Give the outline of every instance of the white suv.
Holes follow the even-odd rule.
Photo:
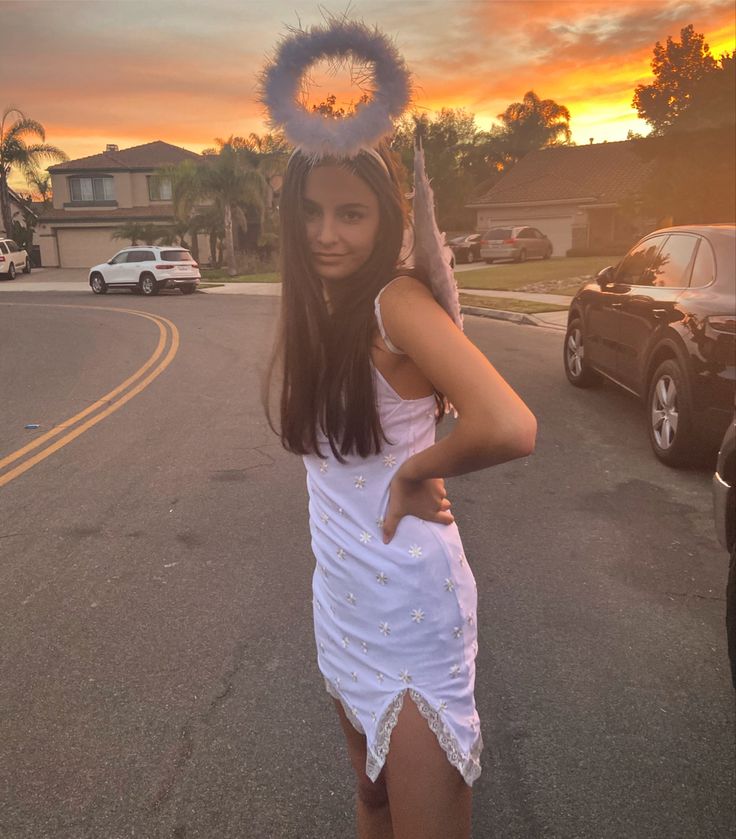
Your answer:
[[[200,281],[200,273],[198,265],[193,259],[189,251],[179,247],[135,246],[121,250],[112,257],[110,261],[94,266],[89,273],[89,283],[94,293],[103,295],[110,288],[127,288],[148,296],[155,295],[163,288],[179,288],[185,295],[195,292]]]
[[[19,271],[28,274],[32,271],[29,257],[26,251],[18,246],[13,240],[5,238],[0,238],[0,275],[7,275],[8,279],[13,280]]]

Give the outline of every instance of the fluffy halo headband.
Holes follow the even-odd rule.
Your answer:
[[[374,148],[381,139],[393,131],[393,121],[404,112],[411,98],[410,74],[400,53],[386,35],[360,22],[334,19],[323,26],[314,26],[307,30],[295,30],[281,41],[272,60],[266,65],[260,80],[260,101],[268,108],[271,127],[282,129],[287,140],[303,153],[316,159],[325,156],[352,157],[362,150]],[[298,100],[305,72],[319,60],[345,61],[353,57],[369,65],[374,94],[370,102],[357,104],[354,115],[339,119],[306,110]]]

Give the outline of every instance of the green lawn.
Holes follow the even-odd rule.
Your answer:
[[[554,258],[547,260],[532,260],[522,263],[500,263],[480,269],[456,273],[456,279],[461,289],[511,290],[541,293],[574,294],[586,278],[594,275],[603,268],[616,262],[616,257],[582,257]]]
[[[510,298],[498,298],[461,293],[459,296],[461,305],[474,307],[517,312],[528,314],[534,314],[553,311],[566,311],[568,307],[551,304],[538,303],[534,301],[522,300]]]
[[[615,257],[585,257],[553,258],[549,260],[532,260],[522,263],[500,263],[483,268],[455,273],[459,287],[465,289],[506,290],[573,295],[585,279],[594,275],[604,267],[617,262]],[[202,269],[202,279],[228,283],[280,283],[280,275],[276,272],[242,275],[230,278],[225,269]]]

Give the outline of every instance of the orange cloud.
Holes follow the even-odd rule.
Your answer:
[[[161,139],[198,151],[213,144],[214,137],[265,131],[262,109],[255,100],[255,80],[266,53],[283,30],[283,21],[296,22],[292,0],[270,0],[268,16],[260,4],[212,0],[208,3],[124,2],[87,3],[70,0],[66,2],[7,3],[3,23],[4,41],[0,59],[0,107],[14,101],[46,127],[48,141],[65,149],[71,159],[99,152],[109,141],[125,146]],[[511,101],[519,101],[528,89],[569,107],[574,139],[624,139],[627,128],[646,131],[631,106],[635,85],[650,80],[653,43],[674,36],[689,22],[705,34],[714,56],[735,49],[732,0],[586,0],[518,0],[511,2],[461,0],[450,5],[444,0],[404,0],[400,3],[361,1],[354,12],[394,35],[417,80],[415,104],[419,109],[464,108],[476,114],[478,125],[488,128]],[[304,25],[318,21],[315,11]]]

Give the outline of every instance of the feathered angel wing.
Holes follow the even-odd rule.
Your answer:
[[[414,260],[416,267],[426,274],[430,279],[432,291],[436,299],[453,319],[459,328],[464,329],[457,286],[451,264],[452,254],[437,226],[434,209],[434,195],[426,173],[423,148],[421,142],[421,138],[418,134],[415,139],[414,160],[414,190],[413,205],[414,227]]]

